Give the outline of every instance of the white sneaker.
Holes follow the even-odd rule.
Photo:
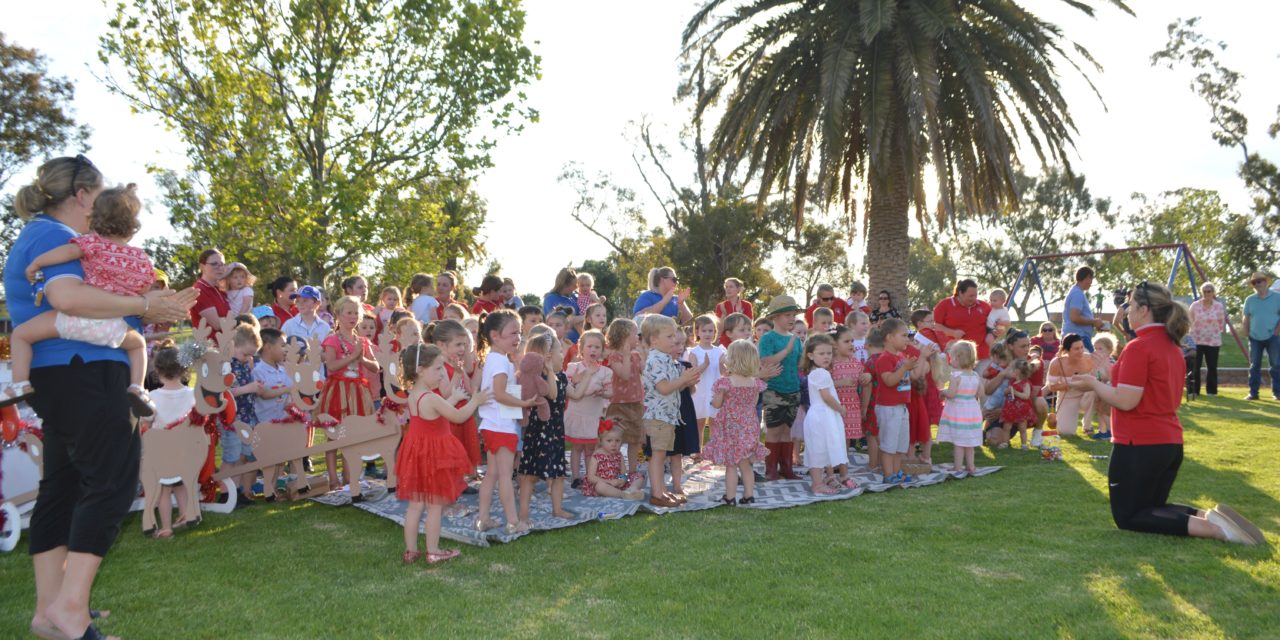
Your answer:
[[[1208,521],[1217,526],[1224,532],[1227,541],[1229,542],[1247,545],[1256,545],[1258,542],[1232,520],[1216,510],[1206,511]]]
[[[1042,436],[1043,430],[1038,428],[1033,429],[1033,434],[1031,440],[1031,446],[1036,447],[1040,447],[1042,444]]]
[[[1210,513],[1216,513],[1227,519],[1251,538],[1257,543],[1266,545],[1267,543],[1265,536],[1261,530],[1253,523],[1241,515],[1228,505],[1218,503]]]

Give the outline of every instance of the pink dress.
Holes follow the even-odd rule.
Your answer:
[[[609,398],[597,394],[604,391],[612,394],[613,371],[606,366],[601,365],[588,384],[585,397],[577,400],[570,399],[564,417],[565,439],[574,444],[595,444],[599,434],[599,425],[609,404]],[[587,369],[587,364],[580,362],[572,362],[565,372],[571,380]]]
[[[622,467],[622,458],[621,453],[607,454],[602,451],[596,451],[591,455],[597,460],[596,475],[601,480],[614,480],[620,476]],[[601,495],[596,492],[594,483],[584,482],[580,490],[583,496],[595,497]]]
[[[745,459],[762,460],[768,455],[768,451],[759,440],[760,429],[756,406],[757,399],[766,386],[762,380],[754,380],[752,385],[744,387],[734,386],[730,376],[724,376],[715,383],[713,391],[724,391],[724,402],[712,421],[710,437],[701,455],[715,464],[734,465]]]
[[[141,248],[119,244],[96,234],[88,234],[73,238],[69,241],[75,244],[83,251],[82,266],[85,275],[84,282],[89,285],[118,295],[135,296],[147,292],[155,279],[154,267],[147,253]]]
[[[846,439],[861,438],[863,434],[862,425],[860,400],[857,383],[853,386],[845,387],[837,386],[836,389],[838,398],[844,408],[844,433]],[[859,378],[865,370],[862,362],[855,358],[847,361],[832,362],[831,373],[833,379],[846,378]]]

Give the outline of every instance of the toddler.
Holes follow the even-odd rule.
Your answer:
[[[225,274],[221,280],[222,289],[226,292],[231,317],[248,312],[253,308],[253,286],[256,281],[256,277],[250,273],[245,265],[239,262],[234,262],[227,265]]]
[[[186,418],[195,407],[195,397],[191,389],[184,384],[183,380],[187,375],[187,368],[181,364],[178,350],[171,341],[166,341],[156,348],[152,366],[162,386],[152,392],[157,409],[152,417],[142,419],[142,431],[152,428],[165,428]],[[171,484],[161,480],[161,490],[158,498],[159,512],[159,527],[152,535],[156,538],[171,538],[176,530],[192,524],[184,519],[174,522],[171,508],[172,500],[176,496],[179,514],[186,513],[187,491],[175,491],[174,487],[180,484],[180,480]]]
[[[871,376],[866,372],[863,362],[856,357],[853,345],[853,331],[842,325],[838,325],[834,334],[834,356],[830,371],[842,408],[845,442],[860,440],[863,436],[863,408],[869,396]],[[836,470],[840,484],[852,489],[857,485],[848,476],[848,464],[839,466]]]
[[[600,496],[642,501],[644,493],[639,489],[643,484],[643,477],[633,474],[626,478],[622,477],[622,456],[620,452],[622,441],[622,428],[605,419],[599,426],[598,442],[587,463],[586,481],[581,486],[581,494],[589,497]]]
[[[1006,307],[1007,301],[1007,293],[1002,289],[996,288],[989,292],[988,302],[991,308],[986,320],[987,334],[985,339],[988,346],[1003,339],[1003,335],[1011,324],[1011,317],[1009,311]]]
[[[581,361],[570,363],[566,371],[570,383],[567,389],[569,404],[565,414],[565,438],[572,448],[571,456],[572,488],[580,488],[582,484],[581,466],[590,458],[593,447],[599,439],[599,425],[608,408],[613,392],[614,371],[602,363],[604,357],[605,337],[600,331],[592,329],[583,333],[579,339]]]
[[[644,389],[641,377],[644,364],[644,359],[637,349],[639,342],[639,328],[631,318],[617,318],[610,323],[606,336],[606,349],[602,363],[613,372],[614,392],[604,416],[621,429],[623,442],[627,445],[627,475],[632,476],[638,475],[638,465],[643,439]]]
[[[963,466],[971,474],[976,473],[974,449],[982,444],[982,411],[981,406],[983,399],[982,380],[975,371],[977,351],[973,342],[961,339],[949,344],[948,353],[953,368],[947,388],[941,393],[946,400],[943,414],[939,423],[938,442],[952,442],[954,451],[953,471],[959,472]]]
[[[235,400],[237,421],[252,428],[258,424],[254,399],[262,389],[261,384],[254,379],[255,356],[263,344],[258,332],[248,325],[238,325],[233,332],[232,358],[230,364],[235,386],[229,390]],[[245,463],[255,459],[250,445],[241,441],[235,424],[222,428],[219,438],[222,448],[222,461],[224,465]],[[233,479],[238,483],[241,495],[236,505],[250,506],[254,504],[253,485],[258,477],[256,469]]]
[[[1114,361],[1115,341],[1109,334],[1102,334],[1095,337],[1093,341],[1094,351],[1092,355],[1096,363],[1095,372],[1099,380],[1109,384],[1111,380],[1111,372]],[[1097,416],[1098,430],[1089,437],[1096,440],[1110,440],[1111,435],[1110,418],[1110,407],[1099,393],[1095,398],[1093,403],[1086,408],[1083,423],[1086,429],[1090,428],[1095,412]]]
[[[834,313],[830,308],[820,307],[813,311],[813,323],[812,334],[824,334],[830,333],[834,324]]]
[[[403,387],[410,389],[409,407],[410,423],[397,452],[398,495],[408,500],[404,523],[405,550],[401,561],[411,565],[423,555],[418,550],[418,537],[424,509],[426,513],[425,535],[427,563],[433,564],[451,559],[461,554],[457,549],[443,550],[438,546],[444,507],[455,502],[465,486],[463,478],[472,468],[463,447],[450,433],[449,423],[466,421],[476,409],[490,400],[491,395],[486,389],[477,393],[468,400],[464,391],[457,389],[447,399],[434,392],[445,381],[444,355],[437,346],[416,344],[405,347],[400,354]],[[466,400],[460,409],[455,405]]]
[[[717,322],[715,316],[707,314],[696,317],[694,321],[694,333],[698,342],[685,353],[685,361],[693,365],[705,365],[702,375],[698,381],[692,398],[697,427],[699,446],[705,441],[705,433],[716,413],[716,409],[711,403],[714,385],[721,376],[721,363],[726,348],[717,344]]]
[[[1000,448],[1005,448],[1012,435],[1012,429],[1016,428],[1019,434],[1022,450],[1028,450],[1027,425],[1036,423],[1036,415],[1032,399],[1032,389],[1029,379],[1034,372],[1028,360],[1018,359],[1011,363],[1015,373],[1015,379],[1010,383],[1006,400],[1000,416],[1001,422],[1005,425],[1006,441]]]
[[[810,403],[804,422],[805,438],[804,462],[808,468],[812,483],[811,490],[816,495],[832,495],[843,485],[831,471],[837,468],[848,468],[847,443],[845,437],[844,408],[838,397],[837,391],[829,370],[833,360],[833,339],[825,334],[815,334],[806,341],[802,366],[807,372]],[[846,478],[848,488],[856,488],[856,483]]]
[[[876,393],[875,409],[884,479],[886,483],[895,484],[915,481],[912,476],[903,474],[900,468],[902,457],[909,449],[910,426],[908,410],[911,388],[910,376],[918,360],[905,354],[908,345],[907,324],[898,318],[889,318],[881,325],[884,341],[884,352],[876,359],[876,371],[880,383]]]
[[[725,466],[726,491],[720,502],[729,505],[748,505],[754,503],[754,482],[753,461],[765,459],[769,452],[759,441],[759,419],[755,408],[766,383],[759,379],[761,364],[757,350],[748,340],[738,339],[731,343],[722,361],[725,374],[714,383],[711,405],[718,409],[711,422],[711,434],[702,456],[713,463]],[[743,486],[743,496],[740,500],[736,498],[739,479]]]
[[[26,278],[37,285],[35,301],[39,307],[43,296],[43,276],[39,269],[81,259],[86,284],[118,295],[139,296],[150,290],[155,274],[154,266],[145,251],[127,244],[141,227],[137,217],[142,204],[136,193],[136,185],[106,189],[95,200],[89,219],[91,233],[72,238],[67,245],[53,249],[35,258],[26,269]],[[143,336],[122,318],[83,318],[52,310],[43,313],[15,327],[11,335],[12,383],[0,391],[0,398],[9,404],[33,395],[36,391],[29,382],[33,343],[55,338],[78,341],[125,350],[129,358],[130,382],[127,392],[133,412],[140,417],[153,416],[155,407],[143,385],[146,369],[146,344]]]
[[[531,413],[523,434],[519,472],[520,491],[518,516],[521,523],[530,523],[530,501],[538,479],[546,480],[554,517],[571,520],[577,516],[563,508],[565,466],[565,410],[568,381],[561,369],[562,356],[559,344],[549,333],[530,338],[527,356],[541,356],[544,366],[541,375],[545,382],[548,411],[545,419],[540,412]],[[526,363],[522,360],[520,367],[524,369]]]
[[[292,385],[292,379],[285,370],[284,365],[286,354],[284,349],[285,341],[283,334],[277,329],[263,328],[260,333],[261,346],[258,362],[254,365],[252,375],[258,388],[253,399],[254,413],[260,424],[276,421],[284,421],[287,417],[286,409]],[[283,465],[276,465],[263,470],[265,502],[275,502],[274,486]],[[302,474],[302,469],[294,463],[293,474]]]
[[[684,370],[671,353],[682,348],[683,338],[674,320],[665,316],[652,314],[645,317],[641,325],[641,341],[649,350],[641,378],[644,389],[643,427],[652,451],[649,463],[650,504],[661,507],[676,507],[687,502],[687,497],[667,490],[664,475],[666,452],[675,449],[676,426],[680,421],[680,390],[695,383],[705,369],[705,365]]]
[[[585,315],[587,308],[593,304],[605,302],[605,298],[598,295],[594,289],[594,278],[590,273],[580,272],[577,276],[577,288],[575,296],[577,308],[577,314]]]

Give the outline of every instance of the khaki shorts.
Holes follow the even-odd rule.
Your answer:
[[[614,423],[622,428],[622,441],[627,444],[636,445],[642,444],[645,435],[642,423],[644,408],[642,402],[632,402],[630,403],[611,403],[606,410],[605,417],[614,421]]]
[[[675,425],[663,421],[647,419],[643,421],[644,434],[649,438],[650,449],[656,452],[673,450],[675,445]]]

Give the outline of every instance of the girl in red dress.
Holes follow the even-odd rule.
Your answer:
[[[340,421],[348,415],[368,416],[375,411],[366,376],[378,372],[378,364],[373,356],[372,343],[356,334],[356,327],[360,321],[363,311],[362,303],[354,296],[343,296],[334,305],[336,327],[334,333],[324,339],[322,343],[324,364],[328,375],[323,388],[320,405],[322,413]],[[337,463],[338,456],[336,450],[325,453],[330,486],[338,488]],[[346,477],[347,481],[358,481],[357,477]],[[348,469],[344,460],[343,469]]]
[[[1036,423],[1037,417],[1032,398],[1032,390],[1030,380],[1033,370],[1029,362],[1023,359],[1017,359],[1012,365],[1016,375],[1008,390],[1009,396],[1001,412],[1001,422],[1016,428],[1019,434],[1022,450],[1028,450],[1027,431],[1027,425]]]
[[[430,324],[424,331],[426,341],[436,346],[444,355],[444,364],[446,376],[435,389],[439,396],[448,397],[459,389],[468,394],[473,390],[472,377],[476,368],[474,358],[469,358],[473,351],[473,342],[469,332],[461,323],[453,320],[441,320]],[[479,466],[481,459],[480,444],[475,417],[469,416],[463,420],[450,423],[451,432],[462,445],[472,466]],[[456,407],[461,409],[466,402],[459,402]]]
[[[467,393],[455,386],[447,399],[436,392],[447,379],[444,354],[436,345],[410,345],[401,350],[400,361],[403,386],[410,389],[409,408],[410,420],[408,429],[397,454],[398,493],[408,501],[404,526],[405,549],[402,559],[405,564],[413,564],[423,555],[418,550],[418,535],[424,509],[427,515],[425,531],[426,563],[444,562],[461,554],[457,549],[443,550],[438,547],[444,506],[455,502],[465,486],[461,479],[474,469],[462,445],[451,433],[450,424],[468,421],[478,406],[490,398],[488,390],[479,392],[467,399]]]

